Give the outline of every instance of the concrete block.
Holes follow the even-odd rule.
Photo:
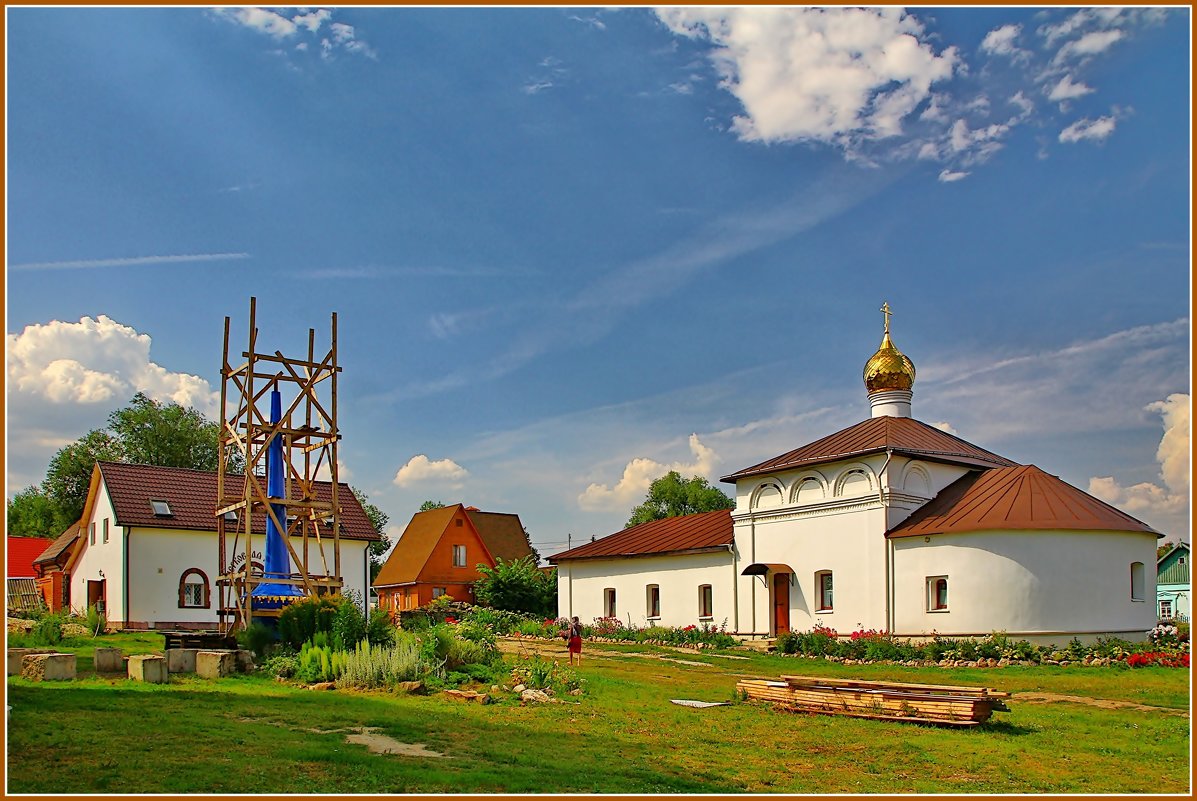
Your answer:
[[[114,673],[125,672],[126,668],[122,650],[118,648],[102,647],[97,647],[94,651],[93,667],[96,672]]]
[[[48,649],[20,648],[7,648],[7,675],[19,675],[22,671],[22,661],[24,656],[34,654],[40,654],[53,653],[53,651]]]
[[[141,654],[128,657],[128,676],[129,680],[142,681],[148,683],[167,683],[169,679],[165,657],[154,655]]]
[[[235,653],[231,651],[201,651],[196,654],[196,673],[203,678],[218,679],[233,674],[237,668],[237,659]]]
[[[199,649],[191,648],[180,648],[176,649],[170,649],[165,652],[165,656],[169,673],[192,673],[196,672],[196,659]]]
[[[76,676],[76,658],[75,654],[43,653],[26,655],[22,660],[22,677],[33,681],[54,680],[73,680]]]
[[[252,651],[242,649],[235,651],[238,671],[245,673],[252,673],[255,669],[255,665]]]

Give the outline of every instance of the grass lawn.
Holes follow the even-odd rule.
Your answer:
[[[973,670],[839,664],[748,652],[727,652],[747,659],[648,647],[588,645],[581,673],[587,681],[584,695],[564,703],[524,706],[508,697],[487,707],[431,696],[309,691],[254,675],[215,681],[173,676],[170,686],[143,685],[92,675],[81,657],[81,679],[67,683],[34,683],[8,678],[8,791],[19,793],[886,793],[1188,793],[1190,745],[1188,670],[1030,667]],[[778,677],[782,672],[930,683],[981,684],[1014,693],[1010,713],[996,713],[990,724],[971,730],[788,713],[750,702],[699,710],[672,705],[671,698],[732,702],[738,677]],[[359,727],[445,755],[441,757],[374,753],[346,739]],[[117,635],[101,639],[130,653],[162,648],[157,635]],[[536,648],[564,657],[559,644],[538,644]],[[90,644],[70,647],[89,657]]]

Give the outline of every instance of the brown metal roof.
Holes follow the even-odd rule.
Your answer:
[[[975,467],[1008,467],[1016,463],[915,419],[885,416],[869,419],[789,452],[723,477],[722,481],[732,483],[742,478],[822,463],[838,461],[891,450],[902,455]]]
[[[729,509],[668,518],[640,524],[550,557],[548,561],[555,564],[561,561],[578,559],[655,555],[685,551],[722,548],[732,544],[734,540],[732,519]]]
[[[886,537],[895,538],[985,530],[1081,530],[1157,532],[1142,522],[1032,465],[992,469],[965,475],[941,491],[937,496],[887,533]]]
[[[96,462],[115,510],[117,525],[209,531],[216,531],[217,473],[179,468],[109,462]],[[376,541],[380,538],[347,483],[339,483],[338,500],[341,507],[342,538]],[[318,480],[315,484],[317,500],[331,501],[332,483]],[[165,500],[169,505],[171,516],[155,516],[150,500]],[[265,512],[253,515],[255,533],[265,533]],[[228,475],[226,479],[226,491],[231,487],[240,488],[242,475]]]
[[[474,507],[468,507],[464,510],[482,539],[487,549],[496,560],[501,559],[506,563],[532,555],[531,547],[518,515],[509,513],[483,512]]]

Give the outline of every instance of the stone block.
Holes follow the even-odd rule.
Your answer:
[[[94,651],[93,667],[96,672],[113,673],[125,672],[126,668],[122,650],[118,648],[102,647],[97,647]]]
[[[196,654],[196,673],[203,678],[217,679],[230,675],[237,670],[237,661],[236,654],[231,651],[201,651]]]
[[[165,656],[169,673],[196,673],[196,659],[199,649],[191,648],[179,648],[177,649],[170,649],[165,652]]]
[[[252,651],[244,649],[240,649],[234,652],[236,656],[237,669],[241,672],[246,673],[252,673],[255,669],[255,665]]]
[[[22,659],[21,677],[34,681],[53,680],[73,680],[76,676],[76,656],[72,654],[47,653],[25,655]]]
[[[129,680],[142,681],[148,683],[167,683],[169,679],[165,656],[141,654],[128,657],[128,676]]]
[[[22,671],[22,661],[24,656],[34,654],[40,654],[53,653],[53,651],[46,649],[20,648],[7,648],[7,675],[19,675]]]

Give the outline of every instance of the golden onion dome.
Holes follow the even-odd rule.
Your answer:
[[[889,317],[891,313],[886,302],[881,309],[885,316],[885,330],[879,350],[867,362],[863,371],[863,378],[868,392],[891,390],[911,390],[915,379],[915,368],[911,360],[897,349],[891,341],[889,330]]]

